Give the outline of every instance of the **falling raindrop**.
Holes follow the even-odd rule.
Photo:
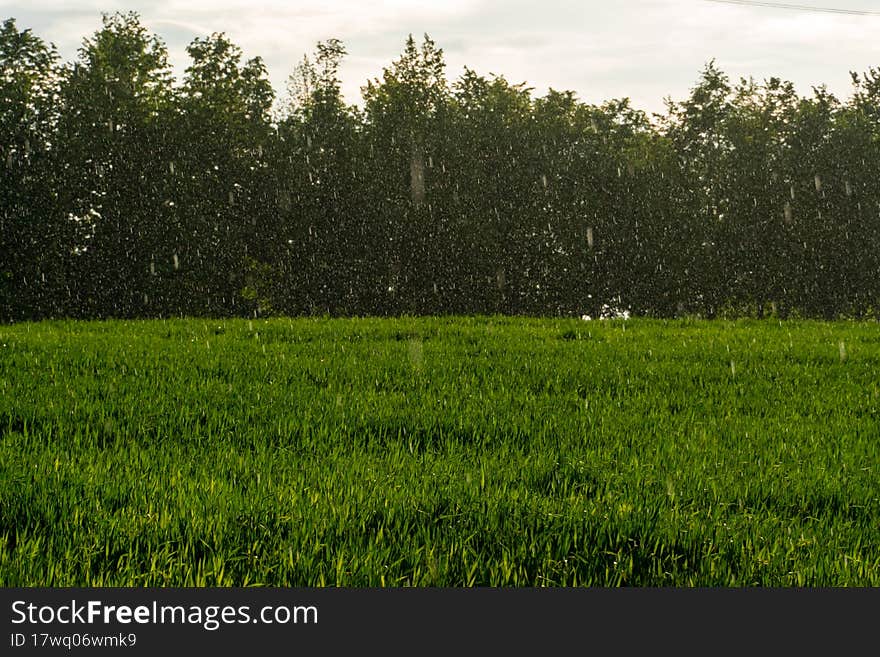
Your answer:
[[[793,221],[793,212],[791,204],[789,201],[786,201],[784,208],[784,220],[787,225],[791,225]]]
[[[852,195],[852,187],[849,181],[845,181],[845,192],[847,197],[853,196]]]
[[[151,276],[156,274],[155,267],[155,261],[152,257],[150,263],[150,272]]]
[[[821,192],[823,187],[822,180],[819,174],[815,174],[814,179],[815,188],[817,192]]]
[[[173,268],[175,271],[179,270],[179,258],[177,253],[175,253],[172,258],[173,262]]]
[[[175,165],[173,161],[172,161],[170,162],[169,163],[169,170],[172,175],[175,173]]]
[[[542,174],[541,177],[542,184],[545,189],[548,187],[548,182],[546,174]]]
[[[795,188],[793,184],[792,184],[790,188],[790,192],[791,200],[795,200]]]
[[[591,227],[587,227],[586,234],[587,243],[589,248],[592,249],[594,245],[594,241],[593,228]]]
[[[433,160],[432,156],[429,156],[428,159],[428,166],[429,168],[433,168],[434,167]]]
[[[847,354],[844,341],[839,341],[839,355],[841,363],[847,361]]]

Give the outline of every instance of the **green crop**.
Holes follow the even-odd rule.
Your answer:
[[[0,586],[242,586],[575,586],[801,586],[880,585],[880,331],[875,323],[648,321],[581,321],[490,317],[471,318],[97,322],[48,322],[0,327]]]

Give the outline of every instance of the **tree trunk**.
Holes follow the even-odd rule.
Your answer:
[[[414,206],[418,208],[424,203],[425,196],[424,163],[424,148],[418,139],[413,139],[410,164],[411,199]]]

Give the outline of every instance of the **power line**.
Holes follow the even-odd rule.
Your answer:
[[[844,9],[807,5],[747,0],[704,0],[708,2],[746,6],[771,8],[796,11],[850,15],[871,16],[880,16],[880,11],[848,9]]]

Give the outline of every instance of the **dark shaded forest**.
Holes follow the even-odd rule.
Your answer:
[[[100,29],[84,41],[76,61],[64,64],[53,47],[9,18],[0,33],[0,319],[290,315],[512,314],[597,317],[612,307],[642,316],[879,317],[880,307],[880,68],[852,74],[853,94],[842,101],[820,86],[804,98],[782,79],[732,81],[712,63],[705,65],[687,99],[667,102],[666,114],[649,116],[623,99],[590,106],[566,90],[535,97],[528,86],[467,70],[455,81],[446,80],[443,52],[430,38],[408,39],[399,58],[364,87],[361,107],[343,102],[338,71],[346,50],[339,40],[324,41],[292,70],[288,95],[278,103],[261,58],[248,59],[223,33],[196,39],[186,48],[191,61],[181,80],[174,80],[163,41],[148,31],[134,13],[105,15]]]

